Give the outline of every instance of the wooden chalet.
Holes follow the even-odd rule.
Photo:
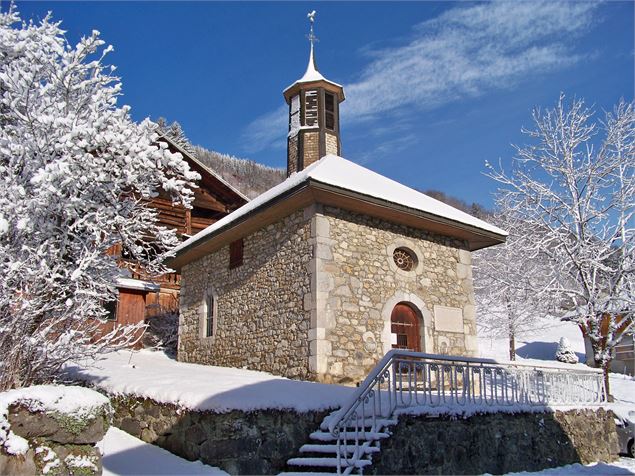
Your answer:
[[[161,136],[158,140],[167,143],[170,151],[181,153],[191,169],[199,173],[201,178],[197,183],[198,187],[194,191],[194,200],[190,209],[173,205],[169,197],[160,195],[150,201],[150,205],[159,210],[159,221],[161,225],[177,230],[179,236],[183,241],[196,234],[246,203],[248,198],[224,180],[190,153],[166,136]],[[170,311],[178,311],[179,305],[180,275],[172,272],[159,277],[150,277],[135,263],[127,260],[119,245],[110,251],[120,259],[121,267],[129,271],[129,276],[120,278],[117,283],[119,294],[117,304],[113,305],[111,323],[119,325],[141,323],[147,317]]]

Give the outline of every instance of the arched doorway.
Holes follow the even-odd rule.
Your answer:
[[[420,344],[421,340],[420,329],[418,316],[413,308],[407,304],[402,302],[395,305],[392,311],[391,318],[392,348],[402,349],[420,352],[422,348]]]

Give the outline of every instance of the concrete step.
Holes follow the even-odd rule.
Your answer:
[[[378,418],[373,422],[372,418],[367,418],[363,423],[366,428],[371,427],[375,424],[379,427],[384,427],[398,424],[398,420],[394,419]],[[320,429],[324,431],[329,431],[328,421],[326,420],[320,425]],[[351,426],[346,429],[354,430],[355,422],[352,422]],[[362,423],[360,420],[358,424],[361,429]]]
[[[298,458],[293,458],[288,460],[287,465],[290,466],[308,467],[333,468],[337,468],[339,458],[306,458],[300,457]],[[344,468],[351,466],[355,468],[362,468],[371,465],[371,461],[362,459],[348,464],[346,460],[342,458],[339,463],[343,469]]]
[[[391,435],[385,432],[373,432],[369,431],[363,432],[356,432],[351,432],[341,433],[340,438],[346,438],[350,444],[354,444],[355,438],[359,438],[359,442],[368,441],[374,441],[387,438]],[[310,434],[310,438],[315,441],[330,442],[337,441],[338,437],[334,436],[329,432],[317,431]]]
[[[305,444],[299,449],[300,453],[332,453],[337,454],[338,450],[338,444]],[[367,454],[378,453],[380,450],[380,448],[371,446],[363,447],[360,445],[356,448],[355,445],[347,445],[346,448],[342,445],[340,445],[339,450],[342,454],[346,450],[347,454],[352,454],[355,450],[361,447],[363,454]]]

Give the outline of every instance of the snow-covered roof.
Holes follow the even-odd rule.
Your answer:
[[[131,278],[119,277],[116,282],[116,286],[119,288],[155,292],[160,290],[160,286],[158,284],[147,281],[140,280]]]
[[[174,147],[178,152],[182,154],[184,158],[186,157],[203,169],[210,175],[212,176],[237,195],[247,201],[249,201],[249,198],[228,182],[221,176],[201,161],[192,153],[186,150],[179,144],[168,136],[164,134],[159,134],[159,140],[164,140]]]
[[[281,183],[265,192],[182,243],[173,250],[177,253],[207,239],[217,232],[250,213],[264,206],[305,182],[313,181],[388,202],[476,228],[505,237],[507,232],[497,227],[406,186],[341,157],[333,155],[327,155],[300,172],[293,174]]]

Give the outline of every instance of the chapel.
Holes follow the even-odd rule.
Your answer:
[[[341,157],[340,105],[345,99],[343,86],[323,77],[316,66],[311,28],[311,46],[306,73],[282,92],[288,106],[287,179],[203,230],[178,246],[169,264],[181,274],[178,361],[254,369],[296,379],[352,384],[362,380],[389,349],[397,348],[430,353],[469,356],[477,354],[476,323],[470,252],[506,241],[506,232],[481,220]]]

